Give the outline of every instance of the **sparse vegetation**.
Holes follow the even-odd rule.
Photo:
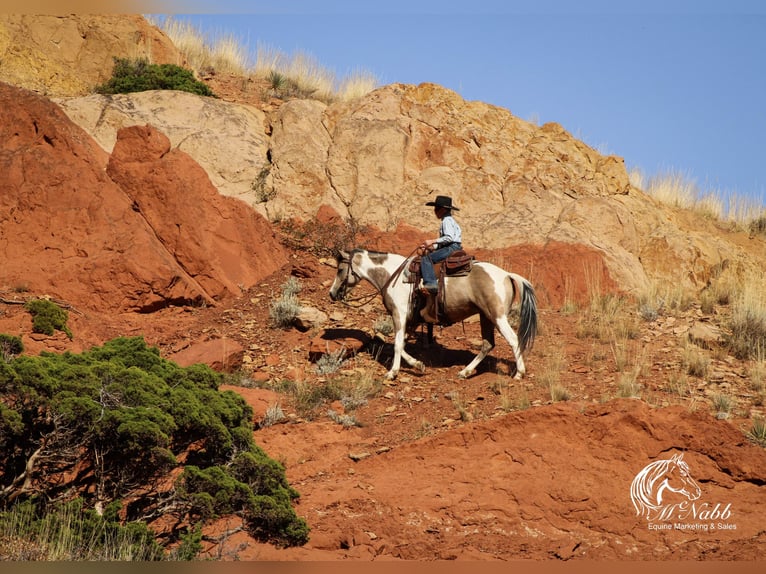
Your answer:
[[[268,427],[283,421],[286,417],[280,403],[268,405],[263,418],[260,422],[260,427]]]
[[[560,384],[557,383],[550,386],[550,397],[553,402],[566,401],[571,398],[571,394],[567,388]]]
[[[614,339],[635,339],[639,331],[637,317],[632,316],[629,311],[629,300],[624,296],[612,293],[604,293],[600,280],[600,271],[596,269],[586,269],[586,279],[588,283],[589,304],[579,316],[575,335],[580,338],[594,338],[599,341],[610,341]]]
[[[318,257],[334,257],[341,249],[348,249],[352,246],[365,247],[357,240],[367,231],[367,227],[360,224],[351,217],[344,221],[337,220],[323,221],[313,218],[306,222],[302,222],[291,218],[286,218],[277,223],[282,243],[294,250],[307,252]]]
[[[636,372],[627,372],[621,374],[618,383],[618,389],[617,396],[623,398],[641,398],[641,386],[637,381]]]
[[[267,96],[285,99],[297,97],[317,99],[328,103],[335,100],[350,100],[367,94],[378,86],[379,82],[373,74],[362,70],[356,70],[338,81],[334,72],[320,65],[312,55],[302,51],[289,55],[279,50],[260,44],[252,52],[245,42],[231,34],[205,35],[189,22],[170,17],[164,18],[149,16],[148,20],[165,32],[198,75],[209,73],[225,73],[263,79],[269,86]]]
[[[350,416],[353,411],[366,404],[369,398],[377,396],[381,389],[381,383],[365,369],[355,368],[345,372],[338,370],[314,382],[298,381],[285,379],[274,383],[265,383],[264,386],[277,392],[285,394],[298,415],[306,420],[314,420],[318,415],[321,407],[338,400],[346,412]]]
[[[728,340],[728,345],[734,355],[740,359],[758,358],[766,349],[766,294],[763,289],[761,280],[757,277],[748,277],[743,282],[740,290],[732,304],[732,312],[730,328],[731,333]]]
[[[123,525],[118,519],[119,502],[108,506],[102,516],[92,509],[85,509],[82,497],[66,502],[54,503],[43,512],[41,506],[28,500],[14,506],[10,511],[0,512],[0,553],[5,561],[152,561],[171,559],[178,559],[176,555],[167,552],[158,544],[152,531],[143,522],[134,522]],[[197,550],[179,559],[192,559],[197,555]]]
[[[755,416],[752,422],[752,425],[747,435],[752,441],[761,446],[766,448],[766,420],[760,416]]]
[[[682,360],[688,374],[695,377],[704,378],[707,374],[710,363],[710,358],[699,348],[688,342],[684,342],[682,349]]]
[[[339,413],[332,409],[328,409],[327,414],[328,418],[341,425],[344,427],[350,427],[361,426],[361,425],[354,416],[346,413]]]
[[[692,210],[704,217],[722,221],[728,221],[748,229],[754,234],[763,232],[763,198],[744,197],[717,189],[704,191],[700,189],[692,177],[687,173],[677,170],[668,170],[647,178],[641,170],[635,168],[628,171],[631,184],[666,205],[676,208]]]
[[[392,318],[389,315],[384,317],[378,317],[373,324],[373,328],[374,332],[379,333],[385,336],[389,336],[393,334],[394,327]]]
[[[734,403],[732,397],[726,394],[719,393],[712,395],[712,405],[717,418],[728,418],[732,410]]]
[[[676,395],[681,398],[689,396],[690,392],[690,388],[688,378],[686,373],[685,373],[678,370],[673,372],[668,376],[666,389],[667,391]]]
[[[335,351],[325,353],[318,359],[315,366],[315,370],[318,375],[321,376],[329,375],[337,372],[341,367],[343,365],[346,352],[346,348],[342,348]]]
[[[454,390],[449,393],[449,397],[457,411],[461,421],[467,422],[474,419],[474,415],[470,408],[470,406],[462,397],[459,391]]]
[[[270,303],[269,308],[269,315],[273,326],[284,329],[288,328],[292,326],[301,309],[297,296],[301,289],[300,283],[295,277],[291,276],[281,286],[281,294],[280,298]]]

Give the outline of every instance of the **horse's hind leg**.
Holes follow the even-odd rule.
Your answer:
[[[495,326],[491,320],[481,314],[480,319],[482,338],[482,345],[480,351],[468,365],[458,373],[459,378],[464,379],[474,374],[476,368],[492,350],[495,346],[494,333]]]
[[[497,328],[509,344],[514,354],[516,362],[516,373],[514,376],[515,379],[521,379],[525,373],[525,366],[521,352],[519,348],[519,344],[518,337],[510,325],[510,324],[506,315],[503,315],[496,320]]]

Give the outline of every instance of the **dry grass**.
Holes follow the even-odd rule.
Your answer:
[[[645,291],[638,296],[638,313],[645,321],[655,321],[658,317],[688,310],[692,305],[694,301],[693,295],[681,285],[676,283],[670,284],[666,282],[657,282],[651,284]]]
[[[637,317],[630,312],[631,304],[628,298],[618,294],[610,293],[604,293],[600,281],[600,274],[595,270],[586,270],[586,278],[590,302],[578,319],[576,334],[577,338],[593,338],[599,341],[606,342],[617,340],[635,339],[639,332]]]
[[[712,405],[717,418],[728,418],[732,411],[736,401],[731,396],[720,393],[712,396]]]
[[[355,70],[345,77],[338,79],[333,71],[323,66],[309,53],[302,51],[289,55],[277,49],[259,43],[253,51],[246,42],[230,33],[218,32],[207,36],[190,22],[171,17],[159,18],[149,16],[148,21],[163,31],[183,55],[192,69],[198,74],[211,72],[226,73],[270,80],[272,97],[306,97],[328,102],[339,100],[345,101],[363,96],[379,86],[379,81],[375,75],[363,70]],[[276,83],[275,78],[282,78]]]
[[[748,276],[742,281],[740,290],[734,297],[732,304],[732,312],[730,328],[731,333],[729,344],[732,353],[740,359],[760,358],[766,351],[766,291],[764,291],[761,278],[757,276]]]
[[[704,351],[692,343],[685,339],[682,344],[682,360],[687,374],[694,377],[703,378],[707,375],[710,364],[710,359]]]
[[[647,178],[640,169],[633,168],[628,173],[631,184],[664,204],[672,207],[691,210],[705,217],[721,221],[727,221],[747,228],[756,234],[761,230],[757,222],[764,221],[766,197],[747,197],[718,189],[702,191],[688,173],[676,170],[669,170]]]
[[[571,399],[571,393],[561,381],[562,372],[566,369],[568,363],[567,358],[563,350],[559,347],[554,347],[553,350],[545,353],[543,362],[541,365],[538,377],[538,383],[548,390],[552,402],[565,401]]]

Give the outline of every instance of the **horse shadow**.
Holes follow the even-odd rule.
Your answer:
[[[475,353],[468,349],[457,349],[441,344],[425,330],[417,330],[408,332],[404,350],[424,363],[427,369],[432,368],[442,368],[463,367],[473,360]],[[371,339],[369,343],[364,350],[382,366],[389,370],[392,365],[394,354],[394,344],[376,337]],[[514,360],[498,358],[490,355],[477,366],[476,373],[499,372],[503,364],[503,370],[512,376],[516,374],[516,364]],[[403,362],[402,368],[418,376],[425,374],[413,370]]]

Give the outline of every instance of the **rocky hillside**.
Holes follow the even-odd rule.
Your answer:
[[[714,335],[705,343],[714,365],[681,393],[669,390],[670,381],[683,369],[683,350],[694,325],[720,323],[726,308],[705,315],[698,306],[641,325],[628,341],[599,341],[578,336],[578,319],[560,310],[567,299],[585,303],[595,283],[605,291],[639,293],[653,285],[672,283],[696,294],[725,268],[736,276],[766,267],[766,241],[708,219],[664,207],[630,184],[621,158],[599,154],[555,124],[537,126],[514,117],[508,110],[464,99],[438,85],[387,85],[356,101],[327,104],[310,100],[268,101],[218,80],[219,100],[166,91],[102,97],[88,92],[110,74],[112,56],[150,55],[156,61],[182,61],[165,36],[138,16],[1,17],[0,25],[0,332],[21,336],[27,352],[81,350],[119,335],[142,334],[166,356],[185,364],[200,361],[241,375],[248,385],[235,387],[254,405],[259,424],[268,406],[284,404],[289,423],[258,428],[256,441],[286,465],[289,478],[303,495],[298,509],[312,527],[312,540],[305,548],[284,550],[256,544],[231,528],[231,516],[207,532],[210,554],[249,559],[650,559],[755,558],[766,537],[761,519],[766,481],[766,452],[744,438],[750,424],[763,410],[747,380],[749,364],[726,355]],[[480,339],[476,320],[437,332],[437,348],[423,349],[416,338],[407,343],[427,358],[427,374],[406,373],[390,386],[381,382],[392,345],[369,328],[383,311],[377,300],[358,310],[332,306],[326,293],[335,270],[310,253],[280,241],[279,222],[289,219],[356,222],[369,228],[364,240],[373,248],[409,253],[435,227],[431,211],[422,205],[437,193],[453,195],[465,233],[465,247],[533,280],[540,304],[541,336],[527,361],[528,379],[510,382],[509,352],[502,340],[478,376],[463,382],[455,378]],[[654,531],[631,505],[630,482],[648,463],[681,451],[702,491],[694,511],[730,505],[733,513],[716,532]],[[316,371],[310,350],[336,339],[357,341],[355,362],[346,366],[343,377],[371,377],[379,391],[355,413],[361,423],[347,428],[325,415],[301,416],[290,398],[271,390],[284,380],[315,387],[327,383]],[[269,324],[268,305],[290,275],[303,281],[302,304],[324,313],[307,329],[279,330]],[[29,316],[19,303],[32,296],[48,296],[68,307],[73,338],[32,334]],[[615,398],[621,372],[616,359],[620,345],[630,345],[644,391],[642,401]],[[710,414],[711,396],[724,391],[736,397],[738,406],[726,421]],[[554,361],[562,383],[570,389],[569,402],[554,402],[544,381]],[[703,524],[686,515],[683,524]]]

